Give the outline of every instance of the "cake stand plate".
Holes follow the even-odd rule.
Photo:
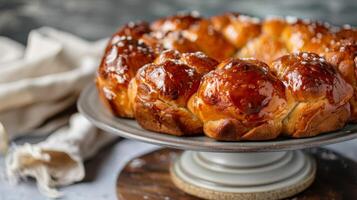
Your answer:
[[[309,148],[349,140],[357,137],[357,125],[348,125],[344,129],[315,137],[300,139],[286,139],[282,138],[269,141],[247,142],[219,142],[204,136],[194,137],[178,137],[154,132],[142,129],[135,120],[117,118],[110,114],[100,101],[94,85],[90,85],[82,93],[78,102],[79,111],[98,127],[106,131],[125,137],[159,145],[186,150],[182,155],[177,158],[170,167],[171,177],[176,186],[187,193],[207,199],[280,199],[292,196],[302,191],[312,184],[316,171],[316,164],[313,158],[299,149]]]

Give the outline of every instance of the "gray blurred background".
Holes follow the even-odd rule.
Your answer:
[[[268,15],[288,15],[327,21],[337,25],[349,23],[353,25],[357,25],[357,0],[247,0],[239,0],[237,1],[229,0],[143,0],[0,0],[0,35],[4,35],[26,44],[27,33],[32,29],[42,26],[52,26],[78,35],[88,39],[93,40],[111,35],[120,25],[128,21],[143,20],[152,20],[159,17],[172,14],[178,11],[193,10],[197,10],[203,15],[211,15],[226,11],[236,11],[260,17]]]

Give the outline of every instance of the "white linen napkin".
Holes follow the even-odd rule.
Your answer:
[[[71,117],[69,127],[65,127],[57,131],[44,141],[34,145],[26,144],[22,146],[14,148],[10,153],[6,160],[6,174],[11,183],[16,183],[22,177],[30,176],[36,179],[39,190],[48,197],[55,198],[62,196],[54,187],[68,185],[83,179],[85,175],[83,161],[91,157],[103,146],[114,140],[116,136],[101,132],[97,129],[81,115],[77,113]]]
[[[45,133],[51,130],[57,129],[64,124],[63,120],[53,119],[53,116],[61,112],[74,104],[81,90],[91,82],[106,43],[106,39],[95,42],[89,42],[67,33],[47,27],[30,31],[27,48],[16,42],[4,37],[0,37],[0,151],[7,152],[8,142],[18,137],[41,132]],[[43,142],[36,144],[26,144],[19,146],[13,145],[6,156],[6,171],[7,177],[11,182],[15,183],[27,176],[34,177],[41,192],[47,196],[55,198],[61,195],[54,187],[67,185],[83,179],[85,175],[83,160],[91,158],[101,147],[116,139],[113,135],[101,133],[83,117],[79,113],[70,117],[69,126],[58,130]]]
[[[12,139],[38,126],[47,119],[75,102],[80,90],[92,80],[105,44],[104,40],[92,43],[86,41],[69,34],[51,28],[45,27],[30,32],[27,47],[23,52],[23,56],[19,57],[22,50],[15,42],[9,42],[9,40],[3,44],[0,43],[0,51],[5,53],[5,62],[0,59],[0,119],[9,134],[9,138]],[[8,59],[12,57],[19,59],[12,60]],[[6,40],[0,37],[0,42]]]

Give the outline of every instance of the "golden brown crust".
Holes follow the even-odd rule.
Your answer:
[[[101,99],[109,106],[113,114],[117,116],[132,118],[133,114],[131,103],[128,98],[127,90],[128,88],[128,84],[135,75],[137,70],[142,66],[153,61],[155,59],[155,55],[151,49],[143,43],[128,36],[122,36],[115,39],[116,42],[110,45],[104,55],[98,70],[96,81]]]
[[[346,83],[337,71],[323,58],[313,53],[308,53],[304,52],[283,56],[274,62],[271,67],[277,75],[283,82],[294,100],[296,105],[289,115],[284,121],[283,125],[285,134],[295,137],[306,137],[313,136],[320,133],[335,130],[344,126],[350,116],[349,101],[353,93],[352,87]]]
[[[301,52],[301,53],[290,54],[283,56],[274,62],[271,67],[277,75],[291,91],[295,99],[299,101],[316,101],[320,99],[327,99],[332,104],[346,103],[350,97],[353,89],[344,81],[340,75],[324,58],[312,53]]]
[[[285,89],[282,83],[268,71],[268,66],[260,61],[249,59],[244,60],[236,59],[228,60],[220,64],[217,69],[205,75],[197,92],[189,101],[189,109],[199,117],[203,121],[205,134],[217,140],[260,140],[276,138],[280,134],[281,128],[281,121],[287,114],[289,110],[289,104],[285,96]]]
[[[353,88],[355,92],[353,96],[350,100],[351,110],[351,115],[350,120],[356,122],[357,120],[357,80],[356,71],[357,61],[356,57],[357,53],[357,30],[350,27],[340,29],[336,31],[332,30],[328,24],[298,19],[288,19],[290,20],[276,18],[271,20],[265,20],[263,23],[263,33],[257,38],[252,40],[239,52],[238,56],[243,57],[254,57],[266,62],[269,63],[284,54],[296,52],[310,52],[318,54],[322,56],[340,72],[342,76]]]
[[[342,128],[346,123],[350,115],[350,107],[348,103],[344,104],[341,106],[333,106],[325,101],[317,101],[319,102],[307,103],[299,103],[284,121],[283,126],[283,133],[289,136],[297,138],[317,136],[319,134],[324,133]]]
[[[351,116],[350,120],[353,122],[357,122],[357,63],[357,44],[355,38],[351,37],[347,35],[339,35],[336,40],[330,42],[330,47],[325,49],[325,50],[322,54],[330,64],[331,63],[340,73],[345,80],[353,87],[354,91],[353,97],[350,99],[351,109]]]
[[[136,76],[136,94],[134,102],[134,108],[135,116],[140,125],[149,130],[176,135],[193,135],[202,133],[202,126],[201,121],[186,108],[187,101],[198,88],[201,76],[195,69],[184,64],[173,58],[169,59],[163,59],[151,64],[146,65],[139,70]]]

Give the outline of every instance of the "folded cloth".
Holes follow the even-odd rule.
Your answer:
[[[44,141],[37,144],[25,144],[20,146],[12,145],[6,156],[5,166],[7,177],[11,182],[16,183],[23,177],[30,176],[36,178],[38,187],[42,193],[50,197],[59,197],[60,193],[54,187],[67,185],[83,179],[85,174],[83,161],[91,157],[103,146],[116,139],[113,135],[101,133],[79,114],[75,114],[71,117],[68,127],[64,127],[56,131],[59,127],[64,125],[68,120],[59,119],[55,116],[74,105],[81,90],[91,82],[106,43],[106,39],[95,42],[89,42],[67,33],[48,27],[44,27],[30,32],[26,48],[16,42],[4,37],[0,37],[0,96],[0,151],[7,152],[8,142],[18,137],[39,133],[55,132]]]
[[[62,194],[52,187],[68,185],[83,179],[85,175],[83,161],[91,157],[102,147],[115,139],[116,135],[102,133],[97,129],[88,121],[84,117],[77,113],[71,117],[69,127],[61,128],[44,141],[34,145],[27,144],[17,147],[10,151],[5,163],[7,164],[6,174],[11,183],[15,183],[22,177],[30,176],[35,178],[40,191],[47,196],[53,198],[60,197]]]
[[[3,57],[5,61],[0,61],[0,122],[3,124],[9,135],[9,140],[17,137],[42,124],[45,120],[66,108],[74,103],[81,89],[91,81],[100,58],[106,42],[104,39],[97,42],[89,42],[69,34],[51,28],[45,27],[30,32],[28,41],[28,45],[26,49],[21,48],[14,42],[9,42],[9,39],[0,38],[0,41],[7,41],[0,44],[1,50],[7,53]],[[18,59],[12,60],[8,58],[16,58]],[[22,52],[24,56],[19,56]]]

